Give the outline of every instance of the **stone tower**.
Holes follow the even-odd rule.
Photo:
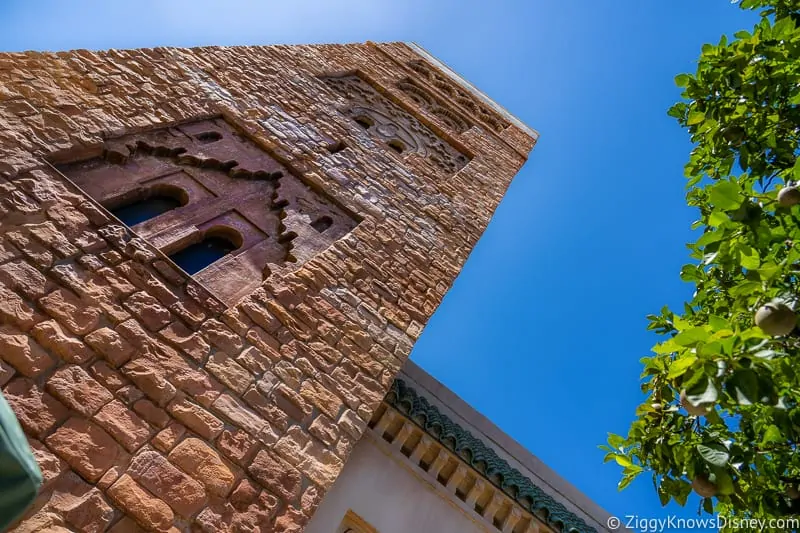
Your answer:
[[[45,479],[39,498],[13,531],[301,531],[334,481],[426,323],[459,271],[510,182],[535,144],[536,135],[414,44],[363,44],[345,45],[122,50],[0,54],[0,384],[30,440]]]

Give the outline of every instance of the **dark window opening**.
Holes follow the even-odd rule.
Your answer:
[[[400,154],[405,150],[405,144],[398,140],[392,140],[387,143],[390,148],[397,153]]]
[[[170,255],[170,259],[188,274],[193,275],[215,262],[221,259],[238,248],[232,241],[224,236],[216,235],[207,235],[202,241],[192,244],[181,250]]]
[[[328,229],[333,223],[332,217],[327,216],[322,216],[310,224],[317,232],[321,233]]]
[[[188,195],[182,189],[175,187],[157,187],[136,195],[136,198],[115,207],[110,207],[109,211],[130,228],[188,203]]]
[[[365,116],[359,116],[354,118],[354,121],[360,126],[364,129],[368,129],[374,125],[374,121],[373,121],[369,118]]]
[[[214,131],[209,131],[207,132],[203,132],[194,136],[200,142],[205,144],[212,143],[218,141],[222,139],[222,135],[218,132]]]
[[[342,141],[338,141],[338,142],[330,144],[329,143],[326,147],[329,152],[333,154],[340,152],[346,148],[346,144]]]

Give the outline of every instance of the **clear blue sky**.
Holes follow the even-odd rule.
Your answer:
[[[639,388],[640,360],[656,339],[646,331],[645,315],[667,304],[679,308],[692,289],[678,279],[694,214],[684,203],[682,167],[691,148],[686,134],[665,111],[680,96],[672,77],[693,69],[702,44],[751,25],[755,19],[724,0],[500,1],[451,0],[261,1],[139,0],[135,2],[4,0],[0,6],[0,51],[122,48],[164,45],[184,46],[405,40],[417,42],[543,135],[529,162],[514,181],[488,229],[416,347],[412,358],[613,515],[665,516],[648,476],[618,494],[619,469],[601,463],[603,453],[597,449],[608,431],[625,432],[640,398]],[[679,513],[693,517],[698,505],[695,499]]]

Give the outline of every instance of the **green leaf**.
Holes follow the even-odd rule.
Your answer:
[[[625,440],[622,436],[612,433],[608,433],[608,440],[609,446],[613,449],[617,450],[622,449]]]
[[[713,473],[711,478],[717,486],[717,489],[720,494],[727,495],[733,494],[735,491],[733,480],[728,472],[722,468],[714,468]]]
[[[619,465],[627,468],[633,466],[633,464],[628,457],[619,454],[615,454],[614,458]]]
[[[691,75],[687,74],[680,74],[675,77],[675,84],[679,87],[686,87],[691,79]]]
[[[715,231],[709,231],[704,233],[698,240],[695,244],[699,247],[703,247],[707,246],[716,242],[720,242],[726,238],[726,232],[719,230]]]
[[[708,340],[709,334],[703,327],[695,327],[681,332],[672,339],[674,343],[680,346],[689,346]]]
[[[667,377],[670,379],[683,375],[698,359],[695,355],[687,354],[676,360],[670,365]]]
[[[620,491],[624,489],[637,477],[638,473],[633,474],[625,475],[618,484],[618,490]]]
[[[673,339],[670,339],[662,343],[658,344],[652,348],[652,351],[660,355],[672,353],[680,349],[679,345],[675,343]]]
[[[769,425],[765,431],[761,443],[763,445],[774,443],[781,443],[785,442],[785,438],[782,434],[779,428],[775,425]]]
[[[688,126],[694,125],[702,123],[705,119],[705,114],[701,112],[697,111],[690,111],[687,121]]]
[[[749,270],[753,270],[758,269],[761,263],[758,251],[753,247],[746,245],[741,245],[739,248],[739,257],[741,266]]]
[[[732,0],[739,7],[752,10],[758,24],[746,30],[730,25],[718,45],[704,45],[694,71],[674,77],[681,98],[669,110],[692,144],[684,170],[687,206],[693,213],[692,240],[679,278],[694,285],[686,302],[678,293],[677,312],[664,312],[648,322],[648,331],[661,335],[652,357],[641,360],[644,367],[639,384],[648,401],[639,406],[620,453],[636,466],[624,466],[621,486],[628,483],[639,468],[652,474],[661,503],[685,504],[692,490],[688,480],[705,473],[718,485],[717,497],[702,499],[702,509],[732,517],[776,518],[796,513],[800,503],[787,497],[783,475],[800,479],[800,465],[794,443],[800,440],[800,335],[772,337],[753,324],[757,308],[776,298],[790,299],[792,307],[800,307],[800,207],[778,209],[777,195],[781,187],[800,180],[800,1],[794,0]],[[688,403],[709,408],[703,416],[687,416],[674,399],[685,388]],[[657,416],[648,404],[657,401],[664,406]],[[652,227],[647,239],[658,243],[658,236]]]
[[[720,467],[724,467],[727,463],[730,457],[728,450],[723,445],[714,443],[716,444],[698,444],[697,449],[704,461],[714,466]]]
[[[727,210],[733,210],[738,208],[742,203],[744,199],[742,195],[738,184],[730,181],[723,181],[714,185],[711,189],[709,198],[712,204],[719,208]]]
[[[750,405],[758,401],[759,395],[758,376],[752,369],[741,369],[734,372],[728,383],[729,389],[732,388],[732,395],[740,405]]]
[[[709,325],[715,330],[727,330],[731,329],[731,325],[729,321],[722,317],[711,315],[709,318]]]

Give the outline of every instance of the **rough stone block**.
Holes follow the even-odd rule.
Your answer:
[[[35,378],[55,365],[57,361],[51,356],[32,338],[16,328],[9,326],[1,326],[0,331],[0,358],[10,364],[21,374],[27,377]]]
[[[257,454],[248,467],[248,472],[264,487],[280,497],[284,501],[292,501],[300,495],[302,477],[298,470],[281,458],[270,452],[263,450]]]
[[[147,423],[138,416],[125,405],[118,400],[114,400],[103,407],[94,417],[94,421],[104,429],[121,444],[129,452],[133,452],[142,446],[151,437],[151,431]]]
[[[185,399],[181,399],[171,402],[167,407],[169,413],[191,430],[208,440],[214,440],[222,431],[225,425],[219,419],[198,405],[191,402]]]
[[[200,440],[195,438],[187,438],[177,445],[169,454],[170,461],[182,468],[185,472],[189,473],[204,485],[210,493],[222,497],[226,496],[230,491],[235,480],[235,475],[218,453]]]
[[[113,399],[113,395],[82,368],[75,365],[68,365],[58,369],[47,381],[47,390],[65,405],[87,417],[93,415],[104,405]]]
[[[116,368],[122,365],[130,359],[134,352],[134,347],[123,338],[115,331],[109,328],[105,327],[92,332],[84,338],[86,343],[104,357],[112,366]]]
[[[68,409],[49,394],[38,387],[33,381],[23,378],[18,378],[10,381],[3,391],[6,399],[14,411],[20,423],[27,433],[40,439],[59,423],[67,418],[69,413]]]
[[[122,449],[109,434],[93,423],[79,418],[71,418],[45,440],[48,447],[56,454],[66,461],[73,469],[90,482],[97,482],[108,469],[122,461],[126,457]]]
[[[206,502],[206,493],[202,485],[176,468],[163,456],[157,452],[145,450],[135,456],[132,461],[127,473],[141,485],[166,503],[176,512],[185,517],[190,517],[200,510]]]
[[[150,494],[127,474],[121,477],[108,491],[108,495],[116,505],[132,517],[141,525],[152,531],[167,531],[173,525],[174,514],[166,503]]]

